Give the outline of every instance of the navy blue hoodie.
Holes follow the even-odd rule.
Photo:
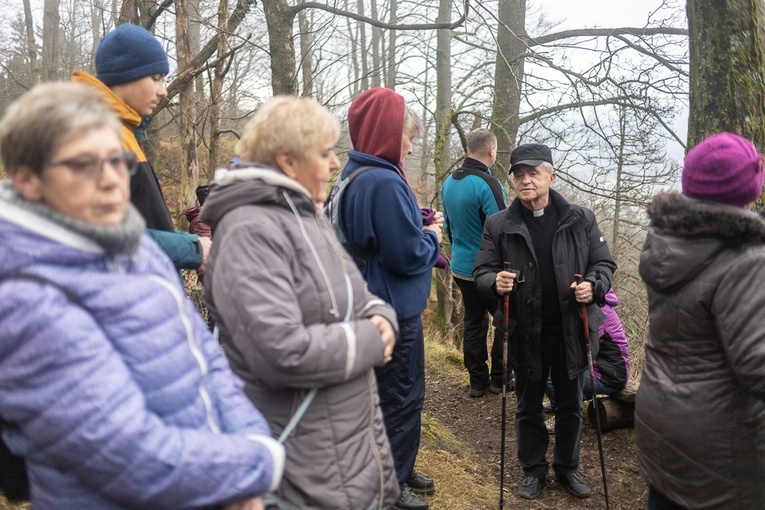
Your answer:
[[[404,177],[401,151],[404,117],[404,98],[390,89],[373,88],[360,95],[351,105],[348,115],[349,128],[354,150],[349,151],[349,160],[342,173],[343,178],[361,166],[372,166],[376,169],[362,173],[345,190],[341,206],[343,223],[348,235],[350,251],[356,260],[371,292],[382,298],[393,306],[400,320],[418,316],[426,307],[431,285],[432,270],[439,257],[439,241],[434,231],[423,231],[422,214],[415,196]]]

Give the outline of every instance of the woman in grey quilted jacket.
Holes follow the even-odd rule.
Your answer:
[[[765,220],[749,210],[763,191],[763,158],[749,141],[737,135],[722,132],[699,143],[686,156],[682,176],[682,193],[664,193],[655,197],[648,209],[651,224],[640,260],[640,274],[648,288],[650,328],[645,348],[645,364],[636,402],[635,423],[639,469],[649,484],[648,510],[679,509],[765,509],[765,292],[761,286],[765,276]]]
[[[317,395],[285,443],[287,459],[279,495],[302,509],[384,509],[395,503],[399,493],[390,449],[383,423],[373,368],[390,361],[397,325],[394,310],[367,290],[364,280],[320,212],[332,171],[340,168],[334,149],[341,128],[337,119],[310,98],[276,97],[261,107],[246,127],[236,150],[242,162],[218,171],[201,218],[213,228],[216,239],[207,267],[205,301],[220,331],[220,338],[233,369],[245,382],[245,392],[267,418],[275,434],[280,434],[310,389],[318,388]]]

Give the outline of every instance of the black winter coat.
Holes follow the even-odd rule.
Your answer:
[[[524,280],[511,295],[510,303],[508,361],[516,372],[532,380],[542,380],[542,362],[541,319],[542,291],[537,260],[529,232],[522,219],[521,202],[516,198],[506,210],[491,216],[485,223],[482,241],[472,275],[479,290],[488,298],[497,299],[495,284],[496,274],[502,270],[504,261],[511,262],[513,268],[521,269]],[[594,282],[598,271],[607,291],[610,286],[616,266],[592,211],[586,208],[568,203],[558,192],[550,190],[550,203],[557,209],[559,221],[553,240],[553,258],[555,263],[569,378],[577,377],[586,366],[583,329],[580,308],[569,285],[576,280],[574,274],[582,274],[586,280]],[[588,305],[587,309],[589,332],[594,358],[597,354],[599,326],[605,318],[602,311],[597,305]],[[502,325],[503,311],[500,306],[494,319],[497,325]]]

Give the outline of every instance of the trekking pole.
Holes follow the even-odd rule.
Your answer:
[[[504,482],[505,458],[506,411],[508,372],[508,345],[509,305],[510,292],[503,296],[503,348],[502,353],[503,367],[502,382],[501,431],[501,449],[500,472],[500,488],[499,509],[503,510],[504,506],[504,494],[503,490]],[[504,270],[512,273],[511,262],[504,262]]]
[[[596,433],[600,458],[600,462],[606,507],[606,510],[609,510],[609,502],[604,458],[604,454],[602,442],[602,434],[600,421],[596,387],[595,382],[594,366],[591,349],[588,323],[586,305],[582,303],[579,304],[582,317],[585,339],[584,344],[589,368],[593,399],[593,405],[595,412],[595,417]],[[581,274],[574,274],[577,284],[582,283],[583,279]]]

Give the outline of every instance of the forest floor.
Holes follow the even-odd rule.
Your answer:
[[[434,340],[427,340],[426,345],[426,391],[421,452],[418,458],[418,469],[436,479],[437,491],[441,487],[449,494],[437,495],[430,499],[431,510],[499,509],[499,497],[502,396],[488,392],[481,398],[469,398],[467,377],[459,352]],[[532,501],[518,498],[514,493],[524,476],[517,460],[514,420],[515,393],[507,392],[507,409],[505,458],[504,505],[506,509],[602,509],[606,507],[595,428],[586,419],[582,430],[580,471],[594,494],[588,499],[577,500],[556,482],[551,468],[540,497]],[[628,428],[603,433],[603,446],[610,508],[614,510],[636,510],[646,508],[647,486],[639,474],[636,462],[634,429]],[[450,454],[455,462],[463,463],[465,476],[446,474],[443,459],[432,458],[435,452]],[[468,486],[476,496],[469,500],[459,499]],[[547,458],[551,463],[555,437],[551,435]],[[448,444],[440,438],[445,435],[453,439]]]

